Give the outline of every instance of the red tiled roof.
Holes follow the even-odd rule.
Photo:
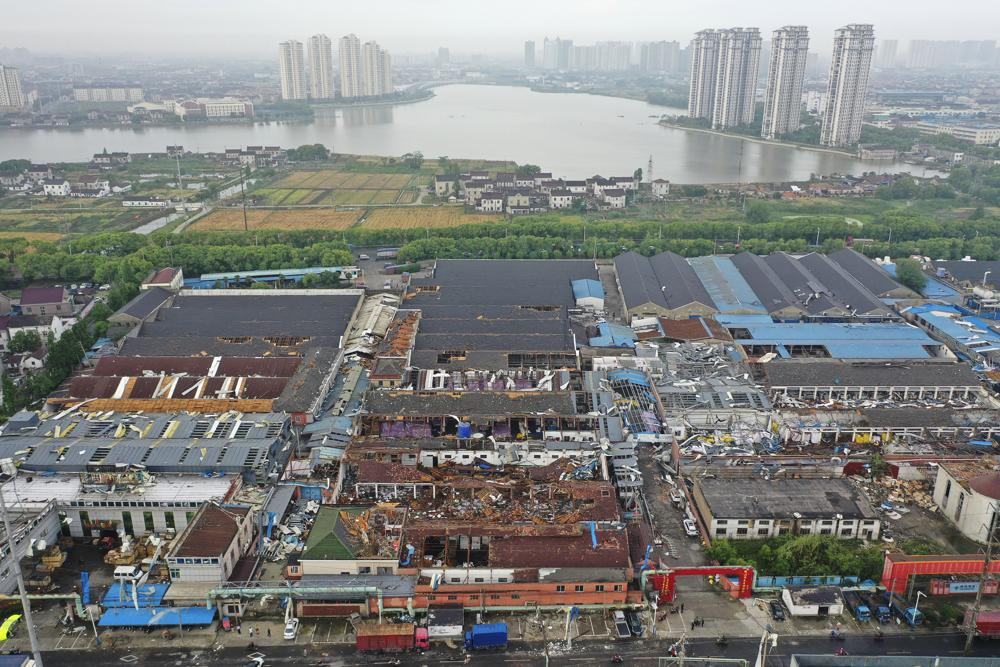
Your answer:
[[[733,340],[727,330],[714,319],[698,317],[694,318],[676,320],[661,318],[660,323],[664,333],[664,337],[684,341],[702,340],[711,338],[725,340]]]
[[[225,511],[214,505],[206,505],[203,512],[195,521],[172,556],[177,557],[217,557],[223,555],[238,534],[238,527],[236,522],[230,515],[245,516],[251,509],[244,507],[227,507]]]
[[[28,287],[22,291],[20,302],[23,305],[34,305],[62,303],[65,299],[65,289],[60,287],[44,288],[32,288]]]
[[[178,269],[169,267],[158,270],[147,282],[151,284],[166,284],[171,282],[177,274]]]

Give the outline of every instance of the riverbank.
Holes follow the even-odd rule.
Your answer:
[[[718,130],[692,127],[664,120],[660,120],[658,124],[665,127],[712,135],[741,139],[758,144],[800,149],[819,153],[823,153],[849,157],[855,159],[859,159],[856,154],[842,150],[792,142],[771,140],[739,134],[730,133]]]
[[[334,102],[310,103],[310,108],[317,109],[345,109],[375,107],[403,105],[426,101],[435,97],[434,91],[430,88],[422,89],[423,94],[418,97],[374,101],[354,102]]]

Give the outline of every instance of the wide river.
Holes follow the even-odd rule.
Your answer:
[[[911,165],[862,161],[842,155],[753,142],[746,140],[658,126],[658,116],[685,112],[627,99],[578,94],[537,93],[526,88],[479,85],[452,85],[436,88],[436,96],[428,101],[395,106],[319,110],[313,123],[230,125],[220,124],[140,128],[18,129],[0,130],[0,159],[25,158],[37,162],[83,161],[100,150],[140,152],[163,151],[167,145],[180,144],[193,151],[214,151],[245,145],[277,145],[288,147],[320,142],[341,153],[395,155],[418,150],[431,157],[503,159],[536,164],[558,177],[581,178],[593,175],[629,175],[639,166],[645,170],[651,154],[654,162],[654,176],[680,183],[731,182],[766,182],[807,179],[811,174],[854,173],[875,170],[915,170]]]

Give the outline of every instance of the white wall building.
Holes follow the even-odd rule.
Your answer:
[[[92,102],[97,103],[114,102],[138,103],[144,101],[144,92],[142,87],[138,86],[82,86],[73,88],[73,100],[79,102]]]
[[[317,34],[310,37],[308,51],[310,92],[313,99],[331,99],[335,97],[334,72],[332,42],[326,34]]]
[[[289,40],[279,44],[279,70],[281,89],[281,97],[285,100],[304,100],[308,97],[305,81],[303,54],[303,46],[301,42],[294,40]]]
[[[814,534],[835,536],[842,539],[876,540],[880,533],[881,521],[866,498],[845,479],[786,479],[769,481],[743,478],[735,479],[700,479],[693,492],[695,505],[712,539],[762,539],[789,534]]]
[[[68,180],[62,179],[47,179],[42,182],[44,196],[69,196],[71,192],[71,186]]]
[[[750,124],[753,120],[757,79],[761,46],[761,38],[758,28],[735,28],[722,31],[719,42],[718,61],[715,94],[712,111],[712,128],[723,129]]]
[[[356,98],[363,96],[363,87],[361,43],[358,37],[352,33],[339,39],[340,80],[341,96],[345,98]]]
[[[800,116],[802,91],[808,54],[808,29],[804,26],[786,26],[772,32],[771,49],[767,87],[765,95],[761,136],[770,139],[795,131],[800,126]]]
[[[997,522],[997,513],[1000,508],[1000,473],[980,461],[968,463],[944,463],[939,466],[935,482],[933,497],[935,503],[940,509],[943,516],[949,521],[964,535],[970,539],[983,543],[987,542],[988,526]]]
[[[0,64],[0,111],[17,111],[27,106],[27,99],[23,92],[19,72],[17,68]]]
[[[846,146],[857,144],[860,138],[875,40],[873,26],[869,24],[852,24],[835,31],[833,50],[827,89],[827,98],[821,125],[821,144],[829,146]]]
[[[377,42],[369,41],[364,44],[362,50],[362,67],[363,81],[362,94],[367,97],[389,94],[393,92],[391,58],[388,52],[380,47]]]
[[[691,62],[688,115],[693,118],[711,118],[715,94],[720,33],[714,30],[708,29],[697,32],[689,48],[689,55]]]
[[[254,536],[254,514],[248,506],[222,506],[211,502],[203,505],[196,515],[173,545],[166,559],[171,582],[203,582],[209,587],[226,582],[234,570],[239,559],[248,551]]]

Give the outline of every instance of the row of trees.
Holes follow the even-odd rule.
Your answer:
[[[763,540],[715,540],[706,551],[707,557],[724,565],[752,565],[760,575],[775,576],[830,576],[834,575],[857,576],[863,579],[877,579],[883,568],[883,554],[877,546],[866,546],[858,541],[840,539],[834,536],[818,535],[793,536],[789,535]]]

